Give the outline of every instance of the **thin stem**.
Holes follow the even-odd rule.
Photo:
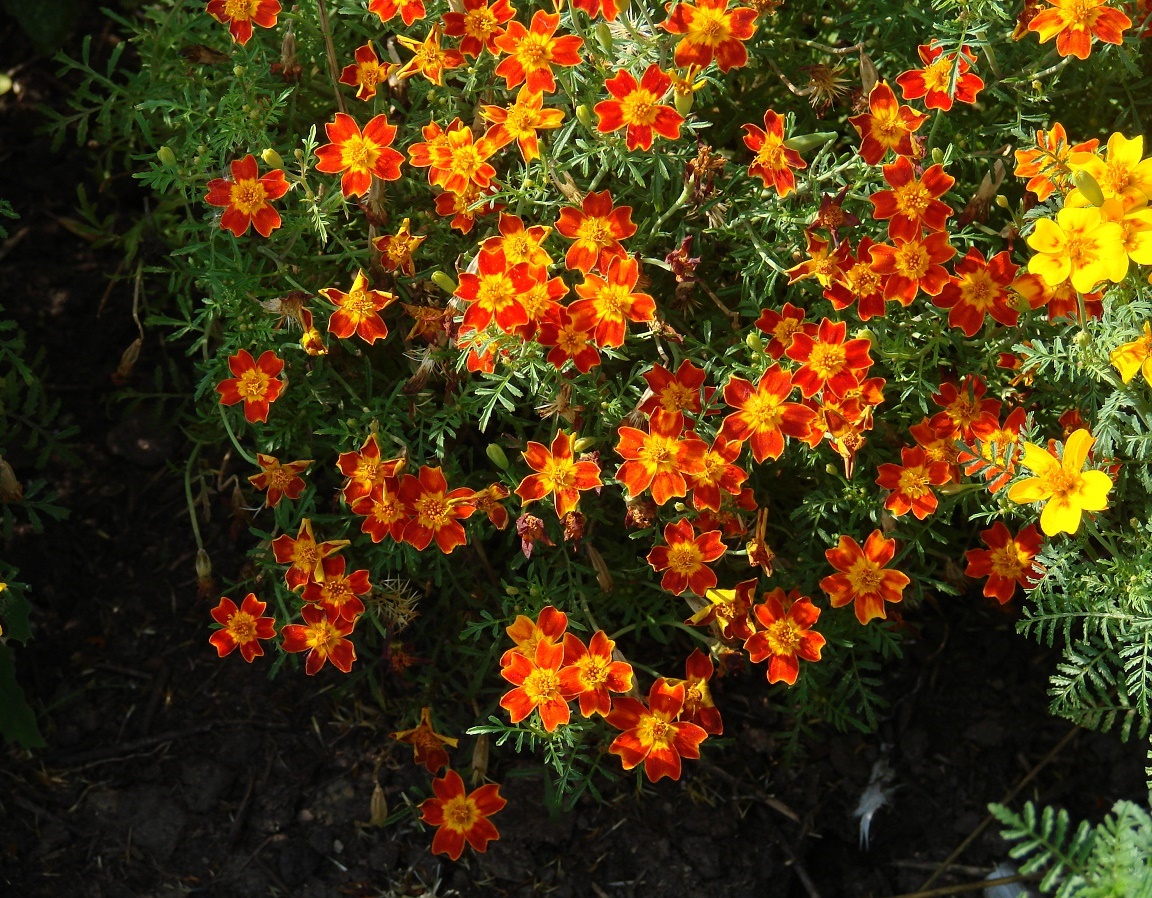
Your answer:
[[[325,0],[317,0],[317,6],[321,31],[324,40],[325,50],[329,73],[338,109],[342,114],[347,112],[344,98],[339,87],[339,70],[337,65],[336,52],[332,38]]]
[[[240,456],[254,466],[258,466],[258,460],[243,447],[234,432],[228,419],[227,413],[222,405],[218,405],[222,421],[226,431],[234,447]]]
[[[185,497],[194,537],[198,550],[204,550],[204,545],[199,526],[194,496],[192,492],[191,477],[191,472],[198,459],[201,446],[197,444],[193,449],[185,466],[184,483]]]

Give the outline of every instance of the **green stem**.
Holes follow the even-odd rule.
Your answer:
[[[186,463],[184,477],[184,487],[187,506],[194,537],[198,550],[204,550],[204,545],[199,526],[194,497],[192,492],[191,473],[193,467],[197,462],[201,446],[197,444],[193,449]]]
[[[227,413],[222,405],[218,405],[222,421],[226,431],[234,447],[240,456],[254,466],[258,466],[258,460],[252,455],[242,446],[234,432],[228,419]]]

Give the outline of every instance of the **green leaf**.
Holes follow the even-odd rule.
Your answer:
[[[30,3],[25,0],[3,0],[3,7],[19,24],[39,53],[49,56],[61,48],[68,33],[78,19],[80,6],[77,0],[42,0],[36,3]]]

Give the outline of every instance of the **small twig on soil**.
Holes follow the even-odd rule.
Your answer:
[[[1012,800],[1028,782],[1032,780],[1080,731],[1080,726],[1074,726],[1014,787],[1000,799],[999,804],[1006,804]],[[992,814],[988,814],[968,837],[951,853],[939,867],[920,887],[921,891],[914,894],[937,894],[922,891],[929,888],[995,819]]]
[[[219,722],[206,722],[198,725],[179,730],[165,732],[139,739],[58,758],[49,759],[53,766],[67,768],[79,766],[96,761],[111,759],[134,753],[146,748],[200,734],[219,726]]]
[[[705,768],[709,773],[717,775],[728,782],[734,784],[738,784],[742,789],[746,789],[754,798],[796,823],[802,823],[800,816],[785,803],[759,790],[725,770],[702,760],[699,766]]]
[[[1018,874],[1011,876],[982,880],[956,885],[946,886],[899,895],[894,898],[943,898],[961,892],[972,892],[1003,885],[1008,885],[1020,882],[1038,881],[1040,877],[1034,874]]]

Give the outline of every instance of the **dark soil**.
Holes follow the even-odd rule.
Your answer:
[[[220,662],[207,640],[209,601],[197,596],[193,541],[184,500],[182,448],[174,403],[124,401],[112,375],[135,336],[132,280],[110,281],[121,259],[79,238],[71,227],[77,182],[94,183],[84,148],[51,157],[36,105],[61,103],[67,92],[51,62],[33,56],[13,24],[0,19],[0,54],[20,89],[0,98],[0,192],[23,216],[0,251],[0,300],[47,356],[49,391],[64,404],[65,422],[79,426],[78,465],[53,464],[45,474],[72,516],[39,535],[21,529],[3,551],[33,588],[35,639],[16,651],[21,681],[38,711],[49,747],[40,751],[0,750],[0,897],[224,896],[542,895],[567,896],[888,896],[915,891],[986,817],[987,803],[1000,800],[1060,746],[1015,799],[1063,804],[1076,816],[1099,820],[1117,798],[1144,799],[1143,746],[1083,731],[1065,741],[1070,725],[1047,715],[1045,687],[1057,654],[1014,634],[1014,615],[975,598],[927,604],[911,614],[906,656],[887,671],[891,712],[875,735],[839,734],[817,729],[793,763],[785,765],[762,675],[728,678],[715,687],[729,736],[706,744],[703,762],[688,762],[683,780],[635,789],[628,777],[598,804],[585,800],[573,813],[549,817],[541,783],[515,755],[494,750],[490,772],[510,801],[496,821],[502,837],[483,855],[467,852],[458,864],[429,854],[431,832],[410,819],[385,829],[366,825],[377,782],[395,811],[411,787],[427,789],[428,777],[388,735],[398,724],[339,690],[339,674],[267,679],[234,656]],[[1007,856],[995,825],[983,830],[935,886],[979,881]],[[226,491],[212,498],[205,536],[219,572],[236,574],[242,558]],[[880,761],[893,772],[886,805],[874,817],[866,850],[853,812]],[[181,354],[153,330],[126,385],[148,393],[156,366],[180,365]],[[144,200],[122,186],[117,189],[119,225],[144,212]],[[106,49],[111,32],[95,14],[84,22]],[[453,762],[466,766],[467,739]]]

